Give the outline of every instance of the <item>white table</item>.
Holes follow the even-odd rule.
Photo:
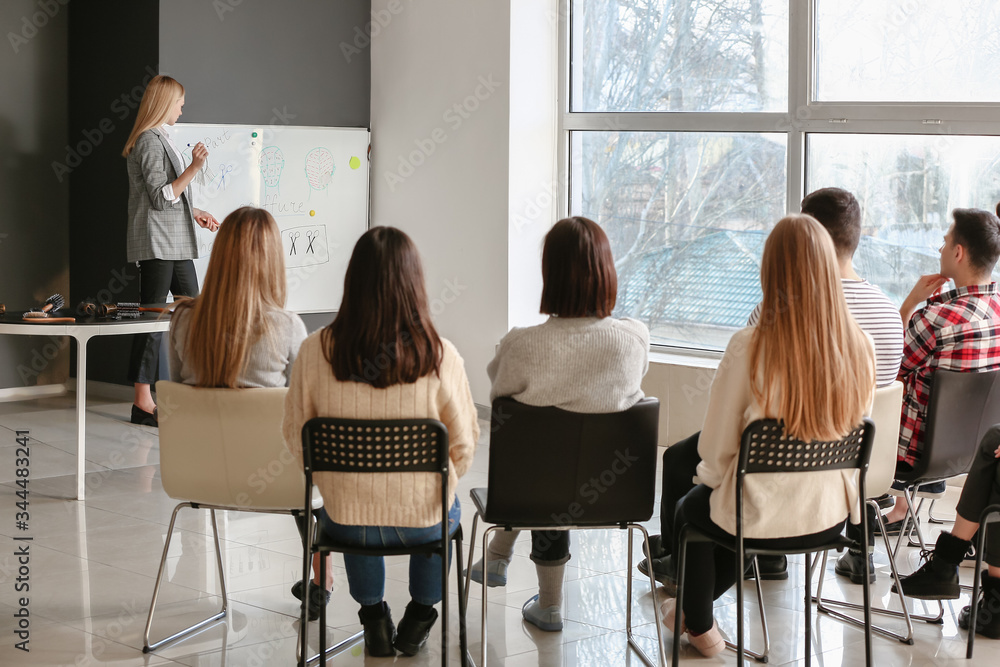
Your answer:
[[[159,315],[144,314],[138,320],[104,321],[99,320],[60,324],[38,324],[19,320],[12,321],[7,318],[0,318],[0,335],[6,334],[28,336],[68,336],[74,338],[77,344],[76,421],[77,421],[77,470],[76,475],[77,491],[76,498],[84,501],[85,493],[86,405],[86,385],[87,345],[90,339],[99,336],[164,332],[168,330],[170,320]]]

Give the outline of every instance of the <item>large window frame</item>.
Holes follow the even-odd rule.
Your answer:
[[[887,135],[1000,136],[1000,103],[938,103],[824,102],[813,99],[816,73],[816,0],[789,0],[788,45],[788,108],[783,112],[577,112],[570,110],[572,34],[572,0],[559,0],[559,56],[557,101],[559,113],[557,165],[562,186],[557,213],[560,218],[570,215],[570,194],[573,187],[569,136],[575,131],[605,131],[611,128],[619,131],[783,133],[787,135],[786,200],[789,211],[796,211],[806,189],[806,143],[808,134],[883,134]],[[717,354],[704,348],[654,344],[654,348],[701,353]]]

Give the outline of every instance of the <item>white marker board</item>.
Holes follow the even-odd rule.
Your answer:
[[[297,312],[330,312],[338,309],[342,298],[343,279],[355,241],[368,229],[369,175],[368,150],[371,135],[366,128],[338,128],[195,124],[177,123],[173,129],[173,139],[189,164],[192,146],[203,141],[209,152],[207,163],[191,184],[194,207],[206,210],[220,220],[240,206],[252,205],[271,211],[281,232],[288,285],[287,309]],[[202,285],[215,234],[198,227],[199,258],[194,263]]]

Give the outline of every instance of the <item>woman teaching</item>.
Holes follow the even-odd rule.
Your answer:
[[[129,189],[127,235],[127,261],[137,263],[139,273],[140,303],[165,303],[168,291],[175,296],[198,296],[197,278],[192,260],[198,256],[195,224],[214,232],[220,224],[211,214],[193,207],[188,186],[205,163],[209,152],[201,142],[193,147],[191,164],[185,167],[183,155],[171,138],[170,129],[181,115],[185,99],[183,86],[171,77],[159,75],[150,80],[142,98],[134,125],[122,154],[127,158]],[[157,379],[158,363],[162,333],[135,335],[129,367],[129,378],[134,384],[135,392],[131,415],[131,423],[157,426],[157,416],[150,386]]]

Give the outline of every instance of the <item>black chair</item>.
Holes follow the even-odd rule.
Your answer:
[[[969,636],[967,642],[967,659],[972,659],[977,620],[978,602],[981,592],[981,577],[987,534],[988,530],[1000,530],[1000,503],[985,507],[980,516],[979,521],[980,527],[977,534],[976,561],[971,601],[971,607],[969,621]],[[995,483],[1000,489],[1000,466],[998,466]],[[992,524],[992,528],[987,528],[987,524]]]
[[[766,540],[745,542],[743,531],[743,492],[746,475],[760,473],[804,473],[856,468],[859,472],[859,496],[862,500],[862,515],[863,553],[868,553],[867,514],[864,510],[863,499],[867,497],[865,484],[874,436],[874,423],[867,418],[842,440],[829,442],[805,442],[786,437],[782,424],[776,420],[766,419],[753,422],[743,430],[736,481],[736,536],[731,535],[713,526],[699,526],[688,523],[680,527],[677,608],[675,620],[672,664],[677,667],[680,657],[680,640],[687,544],[693,541],[712,542],[736,553],[737,627],[738,665],[744,665],[743,575],[746,557],[816,553],[853,546],[854,542],[843,536],[829,543],[799,550],[769,549]],[[811,664],[811,586],[812,567],[807,560],[805,571],[805,660],[807,667]],[[869,586],[864,586],[864,604],[866,665],[872,665],[871,630],[871,606]],[[866,579],[868,575],[867,559],[863,559]]]
[[[654,665],[632,636],[631,612],[632,590],[632,530],[640,531],[649,552],[648,532],[637,523],[651,519],[655,497],[659,400],[646,397],[624,412],[586,415],[551,407],[526,406],[508,397],[493,401],[488,482],[488,488],[474,488],[470,494],[477,508],[469,551],[474,547],[479,519],[494,525],[484,531],[482,546],[485,555],[490,534],[497,530],[566,530],[618,528],[628,530],[626,629],[628,643],[648,666]],[[482,667],[487,665],[487,578],[484,572],[482,604]],[[659,610],[653,597],[660,661],[663,665],[664,652]],[[656,585],[650,571],[650,589],[655,595]]]
[[[448,531],[448,482],[450,466],[447,429],[441,422],[431,419],[364,420],[318,417],[306,422],[302,429],[304,470],[306,477],[305,507],[309,508],[314,474],[318,472],[342,472],[374,474],[398,472],[421,472],[440,475],[442,539],[427,544],[404,547],[363,548],[334,542],[319,529],[313,531],[304,555],[303,580],[308,582],[312,553],[336,552],[374,556],[407,555],[420,553],[437,554],[442,557],[442,611],[441,615],[442,665],[447,665],[449,630],[448,551],[452,539],[456,544],[457,571],[462,665],[469,664],[465,618],[465,596],[462,575],[462,532],[460,524],[450,537]],[[306,660],[308,628],[304,604],[300,625],[299,667],[318,659],[324,664],[329,653],[326,647],[326,607],[322,607],[320,617],[320,653]],[[325,579],[326,558],[320,558],[320,581]],[[334,646],[331,651],[341,650],[351,639]]]
[[[902,494],[907,504],[908,511],[891,557],[896,554],[911,526],[916,532],[919,546],[923,549],[927,548],[917,517],[919,509],[914,503],[918,487],[924,484],[945,480],[968,472],[982,438],[990,427],[1000,422],[1000,370],[976,372],[937,370],[932,377],[922,453],[911,471],[895,475],[897,479],[905,484]]]

